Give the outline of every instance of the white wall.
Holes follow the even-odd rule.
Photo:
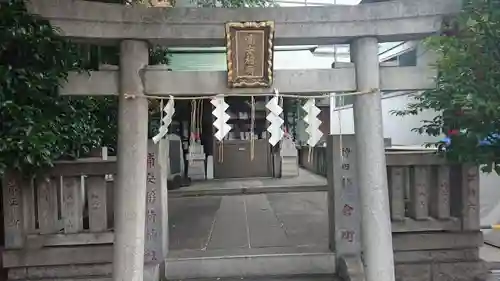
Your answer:
[[[419,127],[421,120],[433,118],[437,113],[430,111],[424,112],[416,116],[412,116],[398,117],[390,114],[390,111],[396,109],[403,109],[408,103],[412,101],[412,98],[406,95],[396,95],[383,98],[382,103],[382,109],[384,132],[384,137],[388,137],[392,139],[392,143],[396,145],[421,145],[425,143],[434,141],[438,138],[418,134],[410,131],[412,128]],[[481,173],[480,178],[480,208],[481,224],[486,225],[500,223],[500,177],[494,172],[490,174]],[[335,134],[339,133],[350,134],[354,133],[354,127],[352,106],[336,111],[334,115],[335,125]],[[500,232],[496,231],[485,231],[485,241],[500,246]],[[340,115],[341,123],[337,121]]]
[[[420,135],[411,131],[412,128],[419,127],[423,119],[431,119],[435,117],[436,113],[432,111],[424,112],[416,116],[410,116],[400,117],[392,115],[389,111],[404,109],[413,99],[407,95],[396,94],[392,94],[383,97],[382,104],[382,110],[384,133],[384,137],[392,139],[392,143],[396,145],[421,145],[427,142],[432,142],[437,140],[440,138],[424,135]],[[332,122],[334,122],[334,134],[350,134],[354,133],[354,129],[353,110],[351,105],[345,108],[337,110],[334,114]]]

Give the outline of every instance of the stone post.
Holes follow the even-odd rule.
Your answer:
[[[147,177],[146,212],[144,257],[145,267],[145,276],[151,276],[151,273],[160,272],[166,259],[168,251],[168,205],[167,170],[169,170],[169,139],[161,139],[158,144],[154,144],[151,139],[148,143],[147,168]],[[150,280],[159,280],[157,277]]]
[[[390,215],[386,163],[385,155],[381,106],[381,92],[366,94],[357,96],[354,103],[354,120],[356,139],[357,165],[357,174],[360,193],[362,223],[361,230],[363,257],[367,281],[394,281],[395,279]],[[378,50],[378,42],[376,38],[358,38],[351,45],[351,57],[355,65],[356,78],[358,91],[368,91],[372,89],[378,89],[380,85]]]
[[[328,168],[327,172],[328,184],[329,239],[329,245],[331,250],[336,253],[337,261],[337,273],[345,280],[354,280],[359,281],[364,280],[364,273],[361,261],[361,233],[360,229],[361,221],[361,208],[359,202],[359,188],[356,175],[356,158],[355,135],[329,135],[327,139],[327,158]]]
[[[118,158],[117,185],[115,191],[115,233],[113,267],[113,281],[143,281],[144,260],[146,184],[147,180],[146,162],[147,156],[147,137],[148,103],[144,96],[144,88],[141,71],[148,63],[148,44],[142,41],[124,40],[120,46],[120,86],[118,128]]]
[[[329,135],[327,141],[327,153],[328,168],[327,172],[328,186],[328,194],[329,228],[330,232],[329,239],[330,249],[335,252],[338,257],[343,256],[361,256],[360,221],[361,219],[359,201],[359,189],[356,176],[356,158],[355,135]]]

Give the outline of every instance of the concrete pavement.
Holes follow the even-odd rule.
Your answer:
[[[299,167],[299,172],[297,176],[285,178],[258,178],[236,179],[214,180],[193,182],[190,186],[184,187],[180,189],[169,191],[169,198],[178,197],[201,196],[209,195],[213,196],[249,194],[278,193],[293,192],[303,192],[326,191],[327,182],[326,178],[322,177]]]
[[[310,247],[327,251],[328,239],[328,232],[326,194],[322,192],[263,194],[236,196],[220,196],[173,198],[169,200],[170,230],[170,250],[175,251],[183,250],[198,251],[233,250],[290,247]]]
[[[262,280],[268,280],[267,276],[306,275],[306,280],[312,280],[311,275],[328,275],[331,279],[335,271],[335,256],[328,249],[328,235],[326,192],[305,192],[299,193],[265,194],[171,198],[169,202],[170,236],[170,249],[166,266],[166,275],[168,279],[189,278],[265,276]]]
[[[170,233],[170,256],[175,257],[203,257],[227,255],[294,253],[304,252],[328,253],[328,217],[326,197],[326,192],[308,192],[221,196],[212,196],[173,198],[169,199]],[[487,245],[481,251],[481,257],[496,267],[500,269],[500,249]],[[486,238],[500,236],[500,231],[489,233]]]
[[[267,277],[245,278],[218,278],[204,279],[206,278],[200,279],[189,279],[192,281],[286,281],[284,280],[291,281],[333,281],[340,280],[335,277],[331,276],[325,276],[317,275],[319,276],[310,275],[312,276],[290,277]],[[180,281],[182,280],[177,280]]]

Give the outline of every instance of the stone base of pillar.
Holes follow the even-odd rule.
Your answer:
[[[143,281],[157,281],[164,280],[164,267],[165,269],[164,263],[160,263],[162,264],[145,264],[144,267]]]
[[[343,281],[364,281],[366,280],[365,276],[364,267],[360,256],[354,256],[352,257],[339,257],[337,260],[337,275],[341,277]]]

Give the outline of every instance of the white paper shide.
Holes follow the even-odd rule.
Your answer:
[[[212,115],[216,117],[216,120],[214,120],[213,125],[217,130],[214,135],[219,141],[222,141],[226,135],[230,132],[231,126],[227,124],[228,120],[230,119],[230,115],[225,112],[230,107],[225,101],[223,96],[216,96],[211,100],[211,104],[216,108],[212,111]]]
[[[162,123],[159,129],[159,130],[158,134],[153,137],[153,141],[155,144],[159,142],[168,132],[168,129],[171,123],[172,123],[172,119],[175,112],[175,107],[174,100],[173,96],[171,96],[165,107],[164,106],[163,111],[165,114],[161,121]]]
[[[270,134],[269,143],[274,146],[283,138],[284,132],[282,128],[284,121],[281,115],[283,111],[282,107],[279,104],[279,97],[276,90],[275,91],[276,95],[266,104],[266,108],[270,111],[266,118],[270,123],[267,130]]]
[[[315,147],[320,140],[323,134],[319,128],[322,122],[317,117],[322,111],[316,106],[316,102],[314,98],[311,98],[304,104],[303,109],[306,113],[303,119],[306,124],[307,128],[305,130],[309,137],[306,143],[311,147]]]

